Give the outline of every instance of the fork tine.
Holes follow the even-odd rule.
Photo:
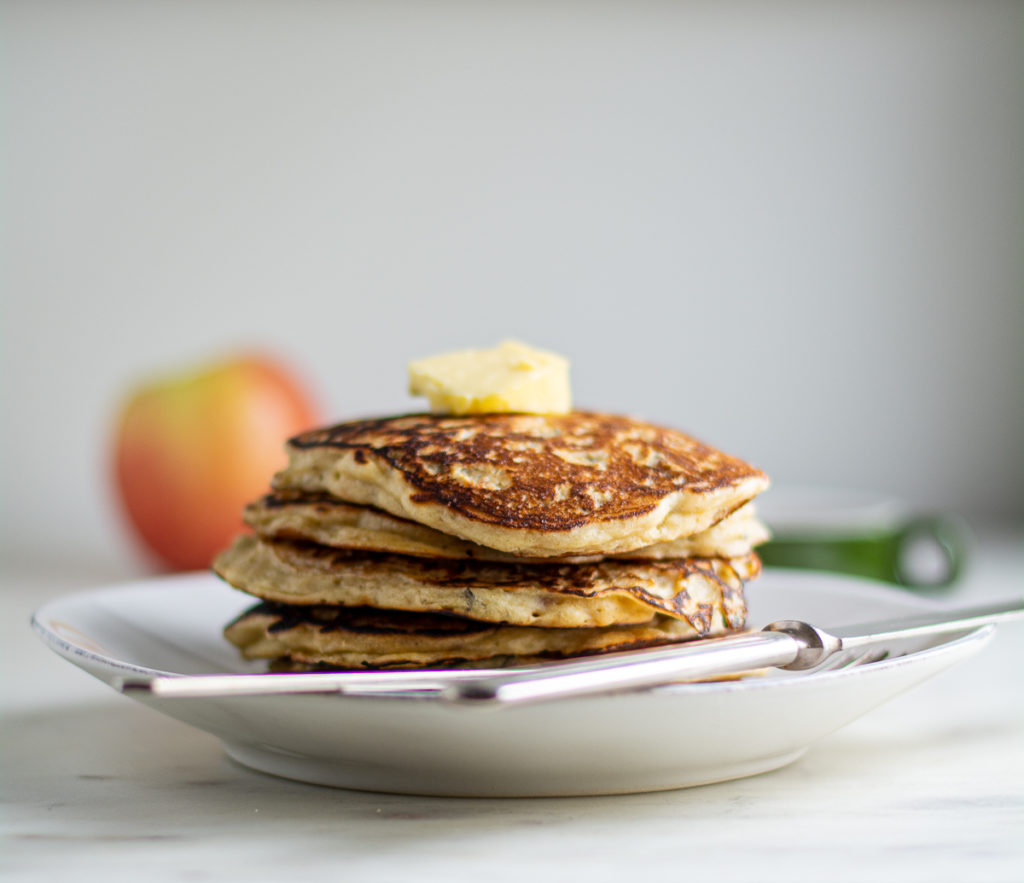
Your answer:
[[[865,650],[841,652],[827,659],[819,665],[806,671],[809,673],[817,673],[844,669],[869,664],[883,660],[890,656],[888,649],[869,648]]]

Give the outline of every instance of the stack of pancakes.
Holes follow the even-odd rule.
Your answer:
[[[563,415],[491,414],[462,417],[415,415],[351,422],[306,433],[288,441],[289,466],[273,477],[272,493],[246,507],[244,518],[255,533],[242,535],[215,560],[214,570],[231,585],[261,600],[227,627],[224,634],[249,658],[267,658],[278,671],[456,667],[501,667],[692,640],[742,629],[745,618],[744,584],[761,570],[753,547],[767,536],[748,502],[769,484],[760,470],[677,432],[618,416],[573,411]]]

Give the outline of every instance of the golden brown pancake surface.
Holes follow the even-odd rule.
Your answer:
[[[264,600],[301,605],[330,604],[452,614],[483,621],[526,626],[569,628],[644,623],[659,613],[687,621],[699,635],[707,634],[716,609],[731,628],[742,628],[746,614],[742,585],[759,574],[760,562],[754,553],[734,559],[674,559],[666,561],[605,561],[581,564],[523,564],[414,558],[409,556],[354,553],[317,545],[243,535],[214,561],[214,570],[232,586]]]
[[[248,610],[225,628],[225,636],[249,658],[288,660],[290,668],[334,668],[338,669],[496,666],[521,665],[559,658],[607,653],[693,640],[699,636],[687,622],[660,616],[645,624],[599,628],[551,629],[490,624],[437,614],[325,606],[302,607],[265,603]],[[713,623],[716,633],[726,629],[721,621]]]
[[[512,554],[538,557],[618,553],[695,534],[723,519],[766,487],[767,479],[761,471],[683,433],[624,417],[587,412],[574,412],[564,415],[491,414],[460,418],[422,414],[351,422],[308,432],[289,440],[290,465],[274,477],[274,489],[330,494],[348,502],[372,505],[460,538]]]
[[[515,562],[596,561],[603,556],[579,556],[554,559],[516,556],[461,539],[369,506],[347,503],[325,494],[306,494],[292,491],[268,494],[245,506],[243,520],[263,538],[307,541],[346,550],[409,555],[416,557]],[[610,556],[631,559],[657,559],[699,557],[738,557],[747,553],[770,536],[756,516],[750,503],[706,530],[694,535]]]

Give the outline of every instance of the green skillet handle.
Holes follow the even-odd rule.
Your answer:
[[[772,540],[758,549],[762,561],[768,566],[792,567],[844,573],[897,584],[910,588],[939,588],[952,585],[960,577],[966,553],[965,529],[958,519],[947,516],[921,516],[908,519],[890,529],[849,535],[823,534],[778,531]]]

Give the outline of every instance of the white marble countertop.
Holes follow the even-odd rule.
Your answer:
[[[5,804],[1,866],[5,881],[51,880],[72,875],[79,880],[276,880],[332,878],[379,883],[413,880],[478,881],[657,879],[887,881],[1022,881],[1024,868],[1024,623],[1004,624],[985,651],[876,710],[815,745],[805,757],[785,769],[756,777],[681,791],[601,798],[495,800],[410,797],[352,792],[299,784],[251,772],[226,759],[216,739],[124,698],[49,652],[27,628],[29,612],[50,598],[136,574],[40,565],[7,569],[0,584],[0,637],[4,651],[2,776]],[[966,576],[950,599],[970,603],[1020,595],[1024,584],[1024,547],[1019,530],[983,532]]]

